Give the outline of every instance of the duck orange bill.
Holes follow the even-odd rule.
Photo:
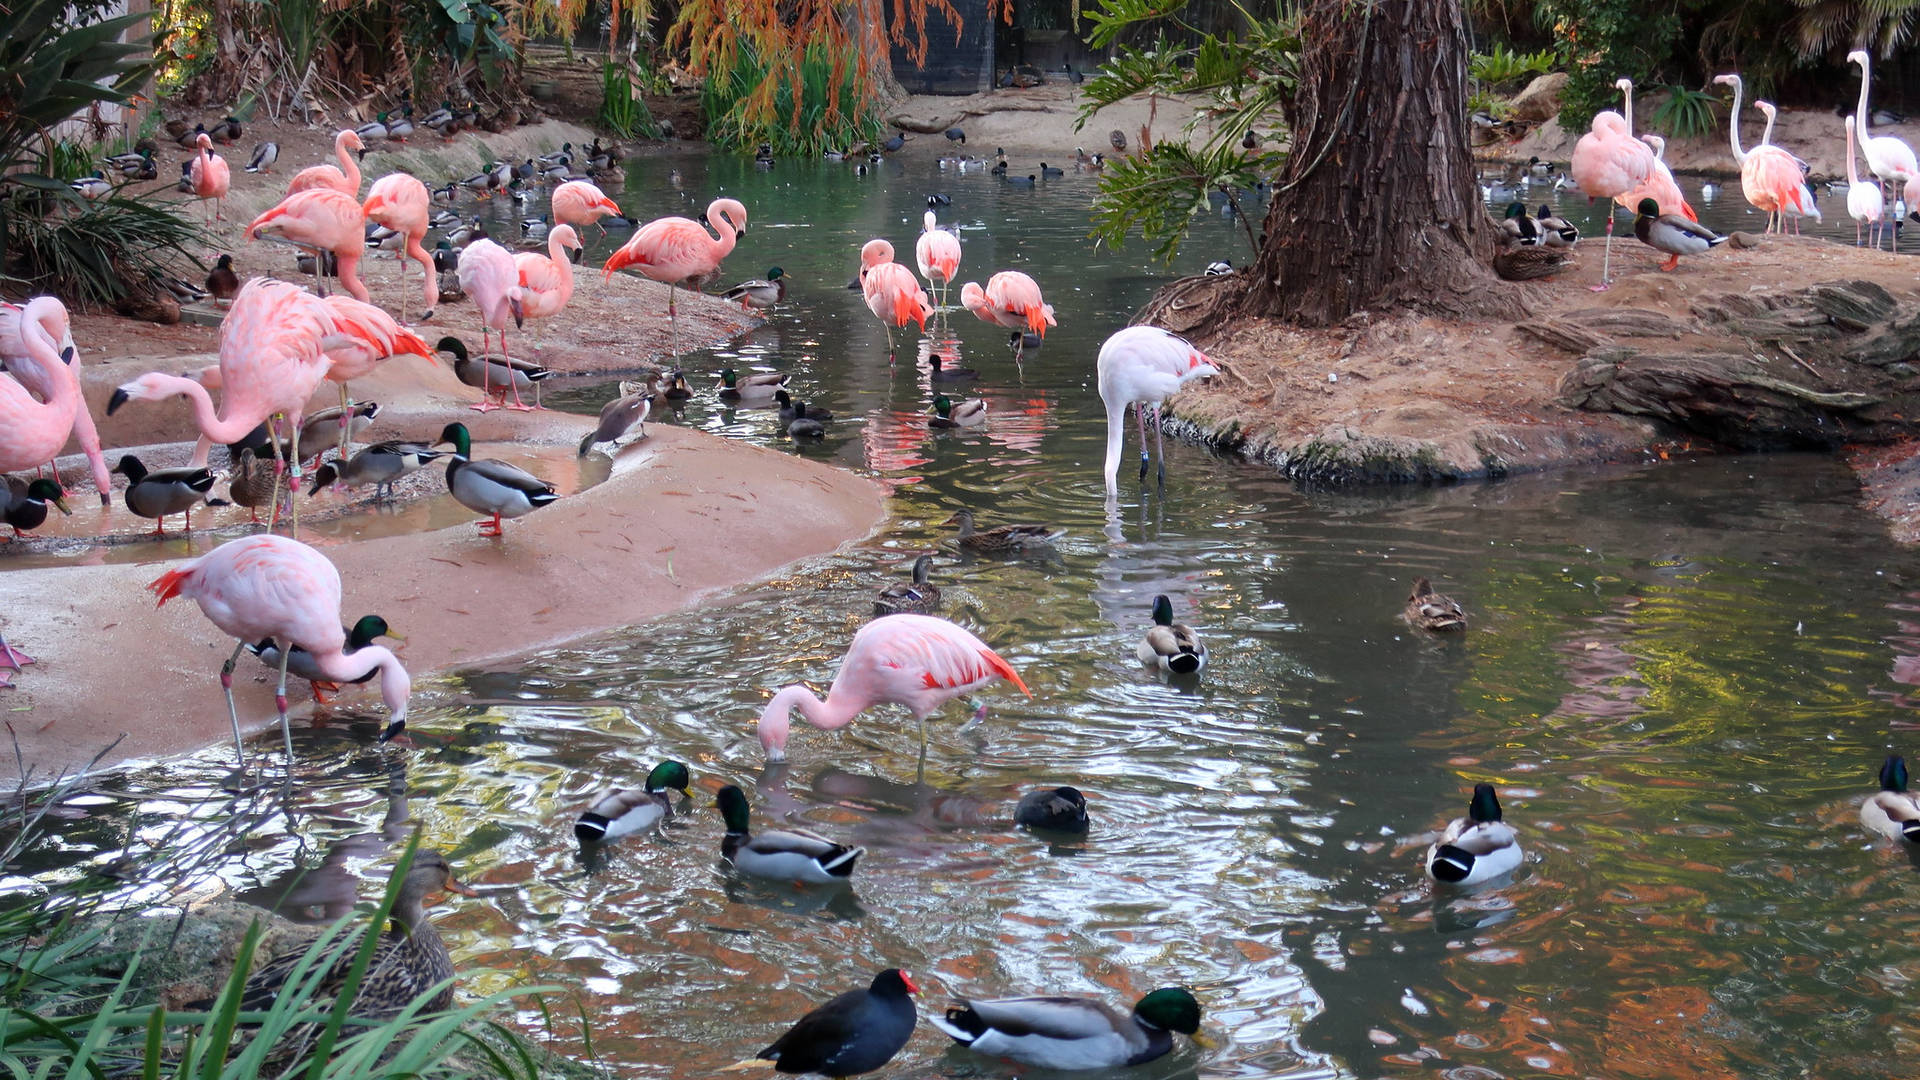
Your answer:
[[[476,890],[460,882],[449,875],[446,879],[446,887],[449,891],[469,897],[476,897],[480,895]]]

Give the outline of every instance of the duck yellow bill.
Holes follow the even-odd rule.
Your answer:
[[[393,631],[389,630],[381,635],[405,644],[407,640],[405,636]]]
[[[720,1069],[721,1072],[734,1072],[757,1068],[772,1067],[776,1065],[775,1061],[767,1059],[748,1059]]]
[[[1209,1037],[1203,1032],[1196,1032],[1190,1038],[1195,1045],[1208,1050],[1218,1049],[1220,1044],[1215,1040]]]
[[[71,511],[63,496],[56,496],[52,501],[55,506],[65,515],[71,516]]]

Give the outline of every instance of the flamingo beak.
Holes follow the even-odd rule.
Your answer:
[[[106,410],[108,416],[113,415],[116,410],[130,400],[130,396],[124,388],[116,388],[110,397]]]
[[[510,301],[510,306],[516,328],[519,329],[523,327],[524,319],[524,310],[522,300],[515,298]]]
[[[377,739],[380,743],[387,743],[403,733],[405,729],[405,719],[392,721]]]

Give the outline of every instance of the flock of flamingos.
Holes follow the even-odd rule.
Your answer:
[[[502,524],[554,501],[552,486],[505,462],[472,459],[464,426],[450,423],[437,443],[455,447],[446,456],[421,443],[376,443],[348,457],[352,403],[346,385],[394,355],[434,355],[426,340],[373,302],[357,273],[372,225],[393,231],[422,271],[422,320],[443,300],[440,266],[425,246],[437,198],[416,176],[398,172],[376,179],[362,199],[355,131],[342,131],[335,143],[340,165],[315,165],[294,175],[283,200],[247,225],[245,237],[281,240],[313,258],[313,289],[261,276],[216,292],[231,301],[220,331],[219,364],[196,379],[154,371],[118,386],[109,405],[187,397],[200,433],[189,468],[134,477],[155,517],[182,510],[208,489],[184,474],[204,473],[212,444],[241,442],[264,423],[268,434],[275,486],[267,528],[176,564],[148,586],[161,602],[187,597],[236,645],[220,672],[241,765],[246,763],[231,681],[241,651],[268,638],[279,645],[276,708],[291,763],[287,674],[344,682],[377,678],[390,718],[383,740],[404,730],[412,682],[397,655],[342,627],[340,573],[323,553],[295,539],[308,404],[324,382],[337,383],[342,401],[339,474],[390,479],[447,456],[449,490],[498,538]],[[799,684],[775,693],[758,720],[766,758],[784,759],[793,711],[818,729],[839,729],[876,704],[905,705],[920,726],[924,754],[926,718],[955,698],[1004,680],[1027,690],[1014,668],[970,631],[928,613],[912,590],[854,635],[824,701]],[[575,286],[569,251],[580,248],[579,231],[623,211],[588,178],[568,178],[554,188],[546,252],[514,252],[487,238],[465,243],[451,269],[484,325],[477,371],[492,408],[494,383],[517,394],[529,367],[508,353],[508,334],[565,310]],[[1168,1029],[1194,1034],[1200,1010],[1184,991],[1156,991],[1127,1017],[1068,998],[962,1003],[939,1025],[956,1039],[994,1054],[1062,1068],[1131,1064],[1168,1052]],[[0,473],[42,468],[74,435],[85,451],[104,503],[111,482],[81,390],[67,312],[55,297],[0,309]],[[1621,79],[1627,113],[1600,112],[1571,156],[1571,178],[1581,192],[1637,210],[1639,237],[1678,259],[1721,242],[1698,224],[1654,146],[1632,134],[1632,85]],[[911,979],[894,969],[815,1012],[766,1052],[784,1070],[844,1075],[876,1068],[895,1054],[912,1030]],[[1129,405],[1139,424],[1141,481],[1148,473],[1147,420],[1158,434],[1161,403],[1189,381],[1218,373],[1220,366],[1182,339],[1153,327],[1127,327],[1109,337],[1098,354],[1098,388],[1107,411],[1106,490],[1116,490]],[[677,289],[705,287],[748,227],[747,207],[720,197],[700,221],[668,216],[642,225],[604,264],[605,277],[625,268],[667,285],[671,348],[677,349]],[[962,261],[961,241],[928,211],[915,246],[917,271],[896,261],[892,243],[876,237],[861,248],[859,282],[867,306],[888,332],[938,317]],[[1436,880],[1471,883],[1512,870],[1520,855],[1490,786],[1480,785],[1469,810],[1427,857]],[[1759,145],[1743,151],[1736,127],[1742,83],[1728,74],[1735,96],[1734,148],[1747,198],[1779,227],[1819,214],[1799,159],[1770,141],[1773,113]],[[1884,220],[1882,189],[1851,174],[1856,135],[1873,174],[1920,207],[1920,163],[1900,140],[1869,134],[1865,79],[1856,116],[1848,118],[1850,213],[1865,226]],[[788,880],[840,876],[853,865],[847,850],[798,833],[762,833],[747,843],[742,805],[731,858]],[[1013,270],[961,288],[961,306],[1020,341],[1056,323],[1036,281]],[[1140,647],[1143,661],[1186,672],[1205,662],[1204,646],[1156,603],[1154,633]],[[185,180],[218,219],[232,174],[201,132]],[[609,836],[626,813],[658,814],[661,784],[607,795],[587,815]],[[15,526],[61,498],[56,475],[9,500]],[[775,273],[729,292],[748,309],[771,308],[785,293]],[[648,412],[645,389],[607,407],[625,422],[595,434],[613,443]],[[32,659],[0,639],[0,665],[19,673]],[[278,534],[282,474],[288,482],[288,535]],[[330,262],[346,295],[327,295],[324,270]],[[1427,589],[1414,603],[1458,607]],[[981,423],[985,410],[961,406],[953,414]]]

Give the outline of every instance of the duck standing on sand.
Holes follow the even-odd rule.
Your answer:
[[[1678,214],[1661,214],[1657,200],[1647,198],[1639,201],[1634,233],[1644,243],[1670,256],[1659,268],[1663,271],[1670,271],[1677,267],[1681,255],[1700,255],[1727,241],[1727,237],[1717,235],[1711,230]]]
[[[502,535],[502,518],[517,518],[558,500],[559,496],[551,485],[509,463],[491,459],[471,460],[470,435],[464,424],[449,423],[435,444],[450,443],[456,448],[448,460],[447,485],[457,502],[477,512],[492,517],[479,523],[480,536],[496,538]]]

